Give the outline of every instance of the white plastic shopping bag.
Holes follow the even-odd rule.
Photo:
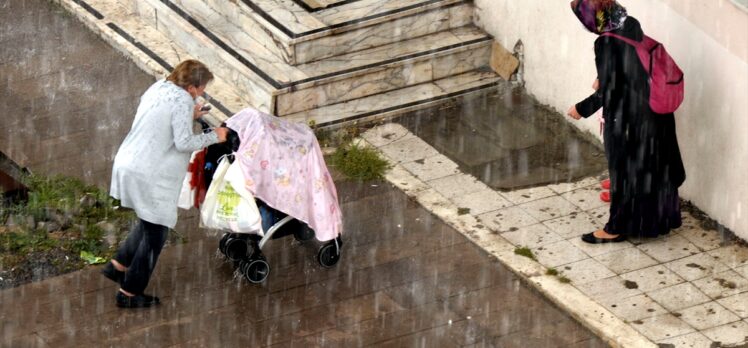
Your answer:
[[[201,209],[201,221],[204,227],[239,233],[251,233],[262,234],[260,214],[253,196],[245,187],[245,182],[238,160],[231,164],[228,159],[224,157],[220,161],[214,175]]]
[[[185,176],[180,193],[177,204],[178,207],[185,210],[188,210],[193,207],[195,202],[196,188],[191,187],[191,180],[194,174],[190,171],[188,171]],[[200,151],[193,152],[191,156],[190,163],[192,163],[198,152],[203,150],[198,150]]]

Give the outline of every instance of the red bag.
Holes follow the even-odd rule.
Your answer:
[[[684,74],[662,44],[651,38],[645,35],[642,41],[638,42],[619,35],[608,33],[603,33],[602,36],[608,36],[616,38],[625,42],[635,47],[639,58],[649,76],[650,92],[650,98],[649,103],[653,112],[660,114],[667,114],[675,112],[681,104],[684,98]]]
[[[195,154],[193,161],[189,165],[188,171],[192,174],[190,182],[191,187],[195,189],[194,206],[199,209],[203,202],[207,191],[207,187],[205,179],[205,156],[207,152],[207,149],[203,149]]]

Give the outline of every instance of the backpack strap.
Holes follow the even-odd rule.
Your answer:
[[[615,38],[625,42],[630,45],[634,46],[635,47],[639,47],[642,43],[625,37],[623,36],[607,32],[604,33],[600,35],[602,36],[606,36]]]
[[[616,38],[634,47],[638,51],[641,49],[648,53],[648,57],[643,57],[639,54],[641,61],[649,75],[653,70],[654,62],[654,58],[653,53],[661,44],[657,42],[650,39],[645,35],[643,40],[640,42],[627,38],[623,36],[607,32],[600,35],[605,36]],[[652,44],[650,47],[646,46],[648,42]]]

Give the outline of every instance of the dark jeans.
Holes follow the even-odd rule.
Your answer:
[[[281,214],[276,210],[272,208],[259,199],[255,199],[262,219],[262,224],[263,232],[267,232],[273,225],[282,219]]]
[[[119,248],[114,259],[124,266],[128,268],[124,278],[121,284],[121,288],[129,293],[138,294],[142,294],[148,284],[150,278],[166,240],[168,232],[168,227],[151,223],[140,219],[138,223],[133,227],[126,240]]]

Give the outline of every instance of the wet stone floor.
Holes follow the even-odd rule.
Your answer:
[[[562,116],[541,105],[521,89],[504,82],[496,90],[489,93],[465,97],[457,103],[451,103],[441,107],[424,110],[409,114],[396,120],[417,136],[459,165],[462,172],[470,174],[482,181],[495,190],[506,191],[551,184],[576,181],[582,178],[599,174],[607,169],[604,152],[600,147],[592,144],[588,138],[564,120]]]
[[[148,291],[161,296],[162,306],[144,310],[120,310],[113,305],[116,285],[103,278],[96,267],[0,291],[0,346],[18,347],[29,346],[317,346],[452,347],[456,346],[499,347],[603,347],[607,345],[524,284],[497,261],[386,182],[361,183],[339,180],[337,184],[345,219],[345,245],[341,261],[332,269],[322,269],[315,260],[317,244],[300,244],[289,237],[270,242],[265,253],[273,270],[264,285],[254,285],[234,276],[233,267],[215,254],[218,236],[199,229],[195,212],[183,213],[176,229],[188,242],[165,248]],[[139,96],[153,80],[70,17],[45,0],[0,0],[0,107],[4,109],[0,149],[18,163],[38,173],[71,175],[107,188],[113,154],[129,129]]]

